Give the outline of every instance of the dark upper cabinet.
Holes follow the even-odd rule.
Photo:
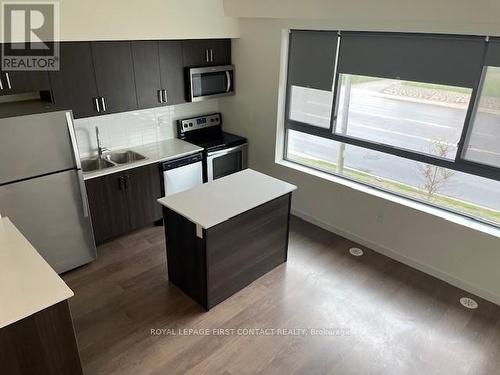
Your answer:
[[[211,61],[213,65],[226,65],[231,64],[231,39],[216,39],[211,42]]]
[[[158,41],[133,41],[131,44],[134,69],[138,105],[140,109],[155,107],[163,105],[162,88],[160,73],[158,46]]]
[[[9,71],[3,72],[3,70],[0,74],[1,85],[4,89],[0,91],[0,95],[6,95],[22,93],[50,90],[50,85],[48,72],[44,71]]]
[[[101,97],[100,104],[100,114],[112,113],[133,110],[138,108],[135,83],[131,44],[131,41],[119,41],[115,42],[92,42],[91,44],[96,80],[99,96]]]
[[[56,105],[73,110],[73,114],[75,118],[87,117],[97,114],[96,102],[98,95],[90,44],[89,42],[65,42],[60,44],[60,71],[50,72],[50,81],[52,89],[53,100]]]
[[[69,42],[60,42],[60,70],[48,72],[44,71],[18,71],[0,72],[0,95],[5,95],[40,91],[43,100],[50,99],[49,92],[54,103],[59,107],[73,110],[74,117],[78,118],[110,113],[122,112],[131,110],[183,103],[185,102],[185,67],[219,65],[231,64],[231,39],[206,39],[204,40],[166,41]]]
[[[0,95],[8,95],[22,93],[50,90],[49,76],[47,71],[12,71],[0,71]],[[0,49],[3,47],[0,44]]]
[[[231,63],[231,39],[204,39],[202,40],[187,40],[183,42],[183,61],[185,67],[197,67],[219,65],[226,65]]]
[[[153,223],[162,218],[161,206],[156,202],[161,195],[161,180],[158,163],[144,166],[92,179],[86,181],[86,186],[95,240],[98,244],[110,239]]]
[[[185,102],[185,91],[182,49],[182,42],[178,41],[158,41],[159,53],[159,58],[162,88],[165,89],[165,99],[167,105],[177,104]]]
[[[135,41],[131,43],[135,75],[137,97],[139,108],[149,108],[164,105],[168,105],[177,104],[185,102],[183,72],[182,43],[177,41]]]

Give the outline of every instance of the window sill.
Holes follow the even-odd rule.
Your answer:
[[[336,183],[364,193],[368,194],[423,212],[443,219],[468,228],[493,236],[500,238],[500,228],[479,221],[465,216],[442,209],[424,204],[414,200],[386,192],[348,179],[333,175],[282,159],[276,161],[276,164],[315,176],[316,177]]]

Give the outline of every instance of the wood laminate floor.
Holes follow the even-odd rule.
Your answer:
[[[354,243],[298,219],[292,218],[288,262],[264,276],[226,301],[207,312],[169,283],[166,273],[163,227],[145,229],[101,246],[96,261],[64,275],[65,280],[75,293],[70,302],[84,369],[87,375],[168,374],[325,374],[500,374],[500,307],[477,298],[479,309],[472,311],[459,306],[458,300],[465,292],[367,249],[363,257],[353,257],[347,251]],[[165,334],[152,336],[151,329],[164,329]],[[212,329],[226,329],[225,334],[214,335]],[[188,335],[184,329],[196,330],[197,335]]]

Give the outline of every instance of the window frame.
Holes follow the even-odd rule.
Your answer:
[[[457,151],[455,159],[447,159],[398,147],[340,134],[335,133],[335,128],[337,117],[340,76],[338,69],[339,54],[342,41],[342,31],[337,31],[338,35],[337,50],[335,56],[335,65],[332,89],[333,94],[329,128],[324,128],[290,119],[290,84],[288,74],[286,82],[284,127],[285,131],[285,142],[283,158],[287,160],[288,129],[336,141],[401,157],[408,159],[433,165],[494,180],[500,181],[500,167],[488,165],[465,159],[465,151],[479,103],[479,98],[486,74],[486,56],[489,37],[484,38],[485,47],[481,58],[482,64],[482,69],[479,77],[477,77],[476,84],[472,87],[471,98],[468,106],[460,139],[457,145]],[[295,29],[290,29],[287,42],[290,44],[291,35]],[[287,68],[290,64],[290,52],[288,49],[287,62]],[[416,34],[407,33],[410,38]]]

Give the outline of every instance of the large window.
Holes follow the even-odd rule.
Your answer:
[[[479,97],[478,104],[475,116],[466,150],[465,157],[469,160],[490,165],[496,167],[500,167],[500,67],[487,67]]]
[[[500,226],[500,42],[477,37],[411,34],[299,31],[292,31],[290,36],[288,72],[285,158],[294,162],[466,215]]]

